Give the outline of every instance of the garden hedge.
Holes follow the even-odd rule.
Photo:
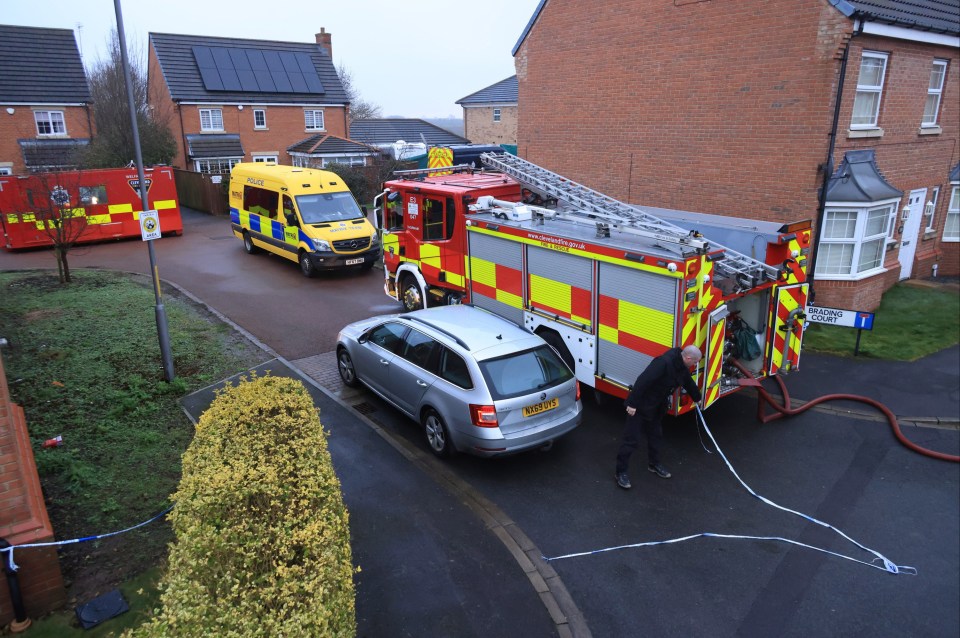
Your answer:
[[[356,636],[353,574],[347,513],[318,414],[303,384],[291,379],[267,376],[250,378],[221,391],[199,421],[195,437],[183,458],[183,474],[171,516],[176,537],[162,584],[161,607],[154,618],[133,632],[136,637],[161,636]]]

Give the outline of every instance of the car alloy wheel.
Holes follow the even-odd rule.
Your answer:
[[[340,347],[337,352],[337,359],[338,371],[344,385],[351,387],[355,387],[360,383],[351,357],[346,348]]]

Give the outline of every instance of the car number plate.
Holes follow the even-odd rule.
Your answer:
[[[365,261],[364,260],[363,258],[356,258],[352,259],[346,259],[345,261],[345,265],[354,265],[361,264]]]
[[[526,417],[533,416],[558,407],[559,403],[558,397],[553,399],[528,406],[523,406],[523,416]]]

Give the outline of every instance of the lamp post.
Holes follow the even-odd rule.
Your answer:
[[[149,210],[147,189],[143,165],[133,88],[126,47],[120,0],[114,0],[119,46],[124,74],[131,122],[142,209],[144,211]],[[166,316],[162,298],[160,283],[153,244],[153,240],[147,240],[147,244],[155,299],[155,312],[165,380],[169,382],[174,379],[173,361]]]

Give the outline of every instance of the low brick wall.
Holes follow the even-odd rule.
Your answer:
[[[11,402],[2,357],[0,355],[0,536],[14,546],[31,543],[49,542],[55,539],[45,506],[23,410],[17,405]],[[66,593],[55,548],[38,548],[14,551],[14,560],[19,567],[18,578],[26,613],[34,619],[66,604]],[[0,580],[0,626],[8,624],[15,617],[6,578]],[[7,554],[3,553],[0,558],[5,561]]]

